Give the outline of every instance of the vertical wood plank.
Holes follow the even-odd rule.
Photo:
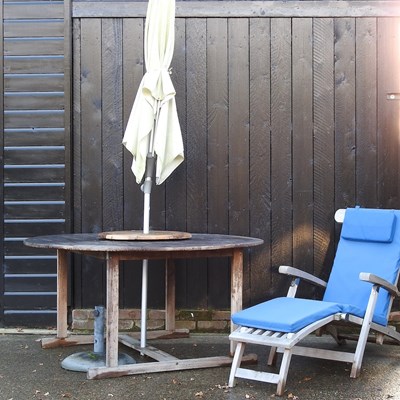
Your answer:
[[[312,18],[296,18],[292,20],[293,66],[293,80],[292,84],[293,102],[293,265],[308,272],[312,272],[313,224],[313,100],[312,96],[313,84],[312,51]]]
[[[64,78],[64,96],[63,100],[64,114],[64,135],[65,157],[65,190],[64,194],[65,204],[65,232],[71,232],[73,225],[72,217],[73,215],[72,193],[73,189],[73,161],[72,156],[73,152],[72,145],[72,101],[73,91],[72,93],[73,83],[72,71],[73,65],[72,49],[73,41],[72,18],[72,1],[68,0],[64,0],[64,22],[63,26],[64,44],[64,52],[63,56],[64,60],[63,66]]]
[[[144,40],[144,18],[123,19],[123,40],[122,44],[123,52],[123,62],[122,66],[123,70],[123,127],[125,129],[140,83],[145,71],[143,42]],[[143,229],[143,193],[140,188],[131,169],[132,161],[132,155],[125,149],[123,149],[123,162],[124,166],[123,179],[123,197],[124,229],[128,229],[139,230]],[[124,307],[140,307],[141,299],[141,261],[123,261],[120,273],[123,286],[122,295],[122,303]]]
[[[351,18],[338,18],[334,20],[335,38],[335,109],[335,208],[343,208],[349,206],[354,206],[355,200],[355,188],[356,184],[355,175],[355,152],[356,148],[355,135],[355,52],[355,20]]]
[[[377,72],[376,68],[377,62],[377,35],[376,18],[360,18],[356,20],[356,203],[365,207],[377,207],[378,203],[377,190],[377,117],[376,113],[377,105]]]
[[[102,97],[101,60],[101,19],[81,19],[81,117],[81,151],[80,155],[82,162],[81,170],[82,192],[81,200],[82,214],[82,232],[102,232],[102,171],[101,167],[102,161]],[[104,304],[104,286],[105,282],[104,269],[100,268],[100,262],[88,257],[83,257],[82,273],[80,285],[84,289],[82,307],[93,307],[100,304]]]
[[[228,23],[229,41],[228,55],[229,97],[229,230],[230,234],[249,235],[249,185],[249,122],[250,118],[249,101],[249,20],[245,18],[231,18]],[[250,271],[247,267],[243,284],[246,291],[250,293]]]
[[[122,150],[123,121],[122,82],[122,19],[103,19],[102,24],[102,109],[103,116],[102,121],[102,172],[103,177],[102,181],[103,197],[103,230],[121,230],[123,227],[123,173]]]
[[[208,233],[228,233],[229,221],[228,208],[229,200],[228,196],[229,190],[229,174],[228,167],[229,163],[228,132],[229,128],[228,111],[228,24],[227,19],[219,18],[215,19],[207,19],[207,88],[208,142],[207,150],[208,154]],[[208,260],[208,307],[218,307],[229,302],[229,295],[226,286],[221,290],[220,282],[228,282],[229,266],[227,260]]]
[[[73,135],[73,177],[73,230],[76,232],[82,232],[82,159],[81,155],[82,137],[81,93],[81,25],[80,20],[75,19],[73,22],[73,80],[72,84],[73,90],[73,110],[72,121]],[[78,255],[73,255],[73,289],[72,293],[73,303],[75,307],[82,307],[82,288],[81,284],[82,280],[82,256]]]
[[[177,108],[184,146],[186,150],[186,117],[187,113],[186,96],[187,87],[186,76],[186,20],[181,18],[175,20],[175,47],[174,56],[171,63],[172,79],[177,94],[176,99]],[[165,218],[166,228],[173,230],[186,230],[186,207],[187,209],[186,195],[178,196],[177,193],[186,194],[186,163],[185,161],[167,178],[165,186],[166,203]]]
[[[80,232],[82,224],[82,182],[81,178],[82,172],[82,159],[81,155],[82,137],[81,95],[81,27],[80,20],[75,19],[73,22],[73,98],[73,114],[72,118],[73,138],[73,168],[74,172],[73,179],[73,205],[74,209],[73,218],[73,227]]]
[[[272,244],[272,264],[276,266],[283,263],[292,263],[292,164],[291,151],[292,147],[291,116],[292,101],[291,92],[291,20],[283,18],[271,19],[271,173],[272,185],[271,189],[272,201],[271,205],[272,211],[272,222],[271,226],[272,232],[271,240]],[[273,282],[281,278],[276,274],[272,274]]]
[[[141,18],[123,19],[123,32],[122,47],[123,58],[122,62],[123,74],[123,128],[125,130],[140,83],[145,72],[144,53],[143,43],[144,39],[144,20]],[[123,149],[124,171],[124,180],[123,184],[124,188],[124,229],[134,229],[139,230],[143,228],[143,195],[131,169],[132,161],[132,155],[125,149]]]
[[[228,25],[229,37],[228,64],[229,90],[229,138],[229,232],[235,234],[248,235],[249,231],[249,118],[249,72],[248,19],[241,19],[231,18]]]
[[[207,46],[207,95],[208,117],[208,227],[209,233],[228,233],[228,209],[226,206],[228,203],[228,79],[228,58],[227,49],[228,45],[227,30],[227,19],[207,19],[207,26],[208,41]]]
[[[320,275],[324,262],[333,260],[333,249],[330,245],[333,239],[334,193],[334,50],[334,40],[333,21],[330,17],[325,19],[314,19],[313,29],[314,33],[313,65],[314,79],[313,105],[314,109],[314,274]],[[323,273],[330,273],[325,269]]]
[[[187,98],[187,136],[185,160],[187,172],[187,231],[192,232],[207,232],[207,210],[208,206],[207,197],[207,95],[207,59],[206,55],[207,41],[207,24],[206,19],[195,18],[189,20],[186,26],[186,38],[187,90],[186,94]],[[202,259],[190,260],[190,266],[187,270],[186,284],[187,290],[187,296],[186,307],[194,307],[207,308],[207,268],[203,267],[207,261]]]
[[[399,100],[388,100],[388,93],[400,93],[400,53],[399,49],[400,45],[400,18],[378,18],[378,63],[377,67],[378,71],[378,101],[377,105],[378,113],[378,179],[379,185],[378,189],[379,203],[383,208],[398,208],[400,201],[400,187],[399,183],[400,171],[399,144],[399,112],[400,104]]]
[[[270,102],[270,18],[255,18],[250,20],[249,52],[250,56],[250,136],[250,164],[249,201],[250,223],[250,235],[264,240],[264,245],[251,250],[250,291],[245,297],[250,303],[256,303],[265,299],[271,291],[270,281],[271,277],[271,249],[270,245],[271,231],[271,194],[270,189],[271,181],[270,158],[271,160],[270,145],[271,137]]]
[[[81,148],[82,170],[82,208],[85,213],[82,217],[82,230],[85,232],[98,232],[102,230],[102,170],[98,168],[102,163],[102,92],[101,61],[101,20],[97,19],[81,19],[81,112],[82,120],[81,124],[82,136]]]
[[[187,147],[187,127],[186,123],[187,113],[187,82],[186,75],[187,71],[186,58],[186,19],[178,17],[175,21],[175,45],[174,56],[171,63],[172,71],[172,78],[176,93],[176,102],[184,146],[185,152]],[[187,183],[186,179],[187,161],[185,160],[167,179],[165,185],[165,227],[170,230],[187,231]],[[180,260],[176,262],[177,270],[176,274],[177,288],[176,298],[177,304],[185,304],[188,295],[186,283],[187,277],[186,261]]]

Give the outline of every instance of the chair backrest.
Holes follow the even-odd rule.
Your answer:
[[[371,284],[359,280],[360,272],[372,273],[381,277],[393,284],[397,284],[400,262],[400,211],[395,210],[367,209],[357,207],[347,209],[344,218],[341,235],[332,269],[323,300],[342,304],[344,312],[349,312],[363,318],[371,290]],[[373,321],[382,325],[386,325],[391,301],[389,293],[381,288],[375,310]]]

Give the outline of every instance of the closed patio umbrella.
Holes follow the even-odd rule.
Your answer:
[[[175,29],[175,0],[149,0],[146,18],[144,47],[146,72],[143,77],[137,93],[123,138],[123,145],[133,154],[132,170],[139,184],[143,182],[142,189],[144,193],[143,233],[148,235],[150,223],[150,197],[154,173],[157,184],[161,184],[184,159],[183,142],[177,112],[175,98],[175,90],[170,77],[170,64],[173,57]],[[142,288],[141,347],[145,347],[146,343],[147,281],[148,260],[143,260]]]

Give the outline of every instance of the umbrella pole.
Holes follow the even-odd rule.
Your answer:
[[[148,281],[148,259],[144,259],[142,263],[142,285],[141,308],[141,326],[140,347],[145,349],[146,345],[147,321],[147,303]],[[150,201],[150,193],[144,192],[144,210],[143,233],[148,235],[149,231]]]
[[[140,347],[145,349],[146,345],[147,322],[147,297],[148,275],[148,260],[144,259],[142,263],[142,287],[141,310],[141,324]],[[143,353],[140,354],[143,355]]]
[[[152,179],[154,171],[155,165],[155,158],[153,154],[149,153],[146,159],[146,165],[145,180],[142,189],[144,193],[143,227],[143,233],[148,235],[150,224],[150,197],[152,185]],[[141,308],[141,326],[140,347],[145,349],[146,345],[147,321],[147,303],[148,281],[148,260],[144,259],[142,263],[142,285]]]

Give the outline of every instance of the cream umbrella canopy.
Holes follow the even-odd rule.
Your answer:
[[[146,72],[141,81],[126,128],[122,144],[133,154],[132,170],[139,184],[144,180],[142,187],[144,194],[143,233],[148,235],[150,223],[150,197],[153,177],[155,173],[156,184],[161,184],[184,159],[184,153],[182,137],[177,112],[175,98],[176,93],[170,77],[170,64],[173,57],[175,29],[175,0],[149,0],[146,18],[144,47]],[[148,260],[143,260],[142,287],[141,340],[141,348],[146,346],[147,281],[148,269]]]
[[[175,0],[149,0],[146,19],[145,34],[145,58],[146,72],[141,82],[128,122],[122,144],[133,154],[132,170],[136,177],[137,184],[141,182],[145,174],[147,161],[149,156],[157,155],[156,172],[156,183],[161,184],[184,159],[182,137],[176,107],[175,97],[176,93],[170,77],[170,64],[173,57],[175,29],[174,25],[175,15]]]

